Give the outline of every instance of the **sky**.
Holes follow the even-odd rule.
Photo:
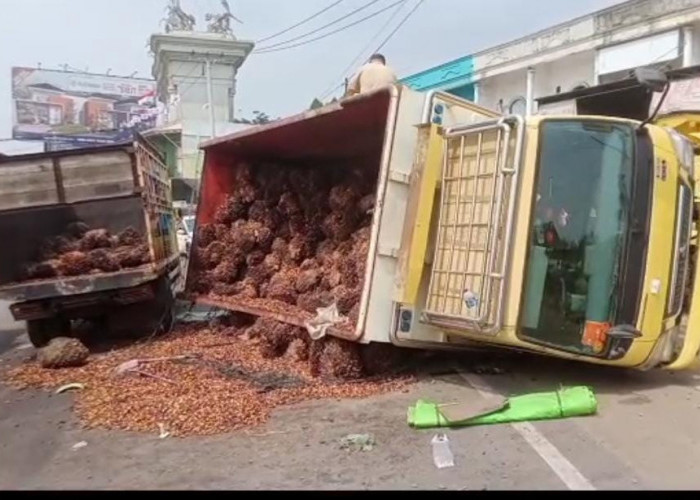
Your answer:
[[[11,67],[22,66],[58,69],[64,65],[101,74],[111,69],[111,75],[130,75],[136,71],[139,77],[151,77],[152,58],[147,48],[150,35],[162,31],[167,0],[0,0],[0,139],[11,136]],[[476,52],[620,2],[615,0],[424,0],[418,9],[382,49],[391,66],[403,77],[462,56]],[[314,98],[338,87],[345,77],[344,70],[355,60],[354,69],[370,55],[419,0],[407,0],[393,19],[394,9],[320,41],[283,51],[251,55],[239,72],[236,108],[240,117],[249,117],[255,109],[274,117],[286,116],[307,109]],[[233,14],[244,24],[233,23],[234,32],[239,39],[256,41],[281,31],[332,4],[334,0],[229,0]],[[345,0],[307,24],[259,46],[284,41],[318,28],[366,4],[369,0]],[[205,29],[204,13],[221,11],[220,0],[181,0],[182,8],[196,17],[198,28]],[[376,4],[327,30],[335,29],[390,5],[397,0],[378,0]]]

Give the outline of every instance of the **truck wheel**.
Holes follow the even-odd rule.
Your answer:
[[[163,277],[158,282],[156,286],[156,300],[159,324],[157,330],[157,334],[166,334],[170,332],[173,326],[174,320],[173,314],[174,298],[170,283],[167,277]]]
[[[47,319],[31,320],[27,321],[27,331],[30,341],[36,348],[40,348],[44,347],[54,338],[70,335],[70,321],[62,318],[45,318]]]
[[[161,320],[157,330],[157,335],[163,335],[168,333],[172,330],[174,323],[174,319],[173,314],[172,307],[168,307],[161,318]]]

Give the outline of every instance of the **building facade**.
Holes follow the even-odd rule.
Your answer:
[[[203,159],[199,146],[202,141],[236,131],[245,126],[235,123],[235,108],[236,80],[239,69],[255,45],[251,42],[238,40],[225,34],[192,32],[173,32],[153,35],[151,39],[151,49],[154,55],[153,75],[157,82],[159,99],[163,110],[158,119],[158,126],[144,135],[155,142],[163,152],[173,177],[193,181],[198,180]]]
[[[700,0],[630,0],[609,8],[561,24],[528,36],[420,72],[403,79],[404,83],[417,90],[426,91],[434,89],[446,91],[504,113],[537,113],[537,100],[549,96],[626,79],[636,67],[653,66],[669,70],[693,66],[700,63]]]

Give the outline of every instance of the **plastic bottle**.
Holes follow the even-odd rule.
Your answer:
[[[435,466],[439,469],[449,468],[454,466],[454,457],[450,447],[448,437],[444,434],[440,434],[435,436],[434,436],[431,442]]]

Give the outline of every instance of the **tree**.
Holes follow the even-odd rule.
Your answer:
[[[266,113],[262,112],[255,110],[257,111],[253,111],[254,118],[253,118],[251,123],[257,125],[259,125],[269,123],[274,120],[269,117]]]
[[[256,109],[253,113],[253,119],[243,118],[238,118],[234,119],[234,123],[252,125],[263,125],[277,120],[278,119],[273,119],[267,114]]]

